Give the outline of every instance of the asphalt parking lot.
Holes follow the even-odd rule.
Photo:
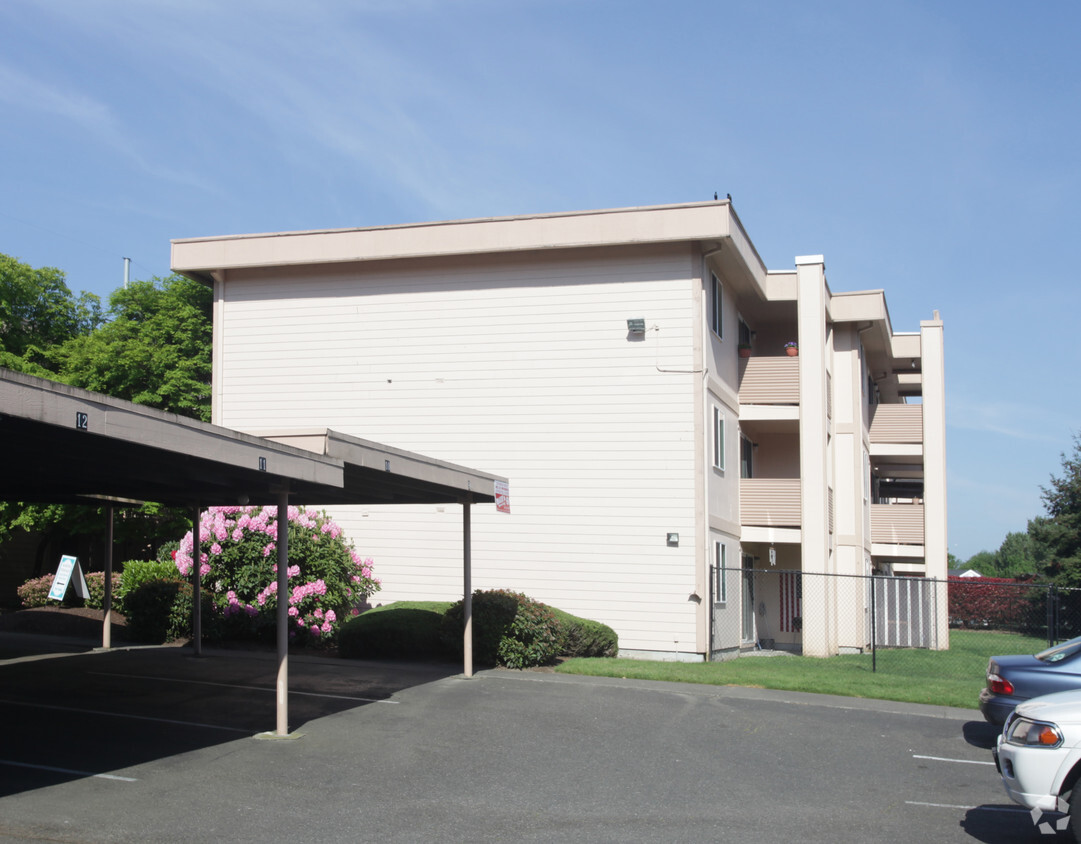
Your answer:
[[[1007,800],[990,759],[992,732],[973,711],[750,689],[692,686],[495,670],[466,680],[453,665],[360,662],[304,657],[291,658],[290,740],[255,738],[274,727],[274,656],[263,652],[213,651],[195,659],[186,648],[145,648],[97,653],[77,644],[0,633],[0,841],[116,842],[291,841],[601,841],[1046,842],[1027,813]]]

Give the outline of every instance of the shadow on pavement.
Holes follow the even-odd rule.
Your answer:
[[[145,647],[84,652],[65,652],[61,642],[40,646],[32,655],[0,661],[0,709],[4,738],[0,746],[0,797],[87,777],[139,777],[126,770],[147,762],[275,731],[277,659],[273,652],[210,650],[196,658],[187,647]],[[459,665],[366,662],[291,654],[289,662],[289,730],[296,734],[306,723],[349,709],[386,702],[398,691],[461,673]],[[0,646],[0,654],[29,649]]]

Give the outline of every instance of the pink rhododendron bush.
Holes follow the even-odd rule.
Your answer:
[[[203,591],[212,598],[216,619],[204,628],[209,637],[244,638],[272,636],[276,628],[277,596],[277,507],[214,507],[203,513],[200,520],[199,555]],[[380,585],[372,573],[372,561],[361,557],[343,536],[341,528],[324,514],[288,507],[289,594],[287,598],[291,638],[326,643],[334,639],[341,621],[353,614]],[[181,541],[174,560],[181,575],[191,577],[193,564],[192,535],[190,531]]]

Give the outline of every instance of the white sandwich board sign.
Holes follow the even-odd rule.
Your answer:
[[[69,587],[73,585],[78,596],[85,599],[90,596],[84,576],[77,558],[69,555],[63,555],[47,598],[59,601],[63,600]]]

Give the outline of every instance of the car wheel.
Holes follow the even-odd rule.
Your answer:
[[[1074,785],[1070,795],[1069,815],[1070,819],[1069,827],[1072,838],[1077,844],[1081,844],[1081,778]]]

